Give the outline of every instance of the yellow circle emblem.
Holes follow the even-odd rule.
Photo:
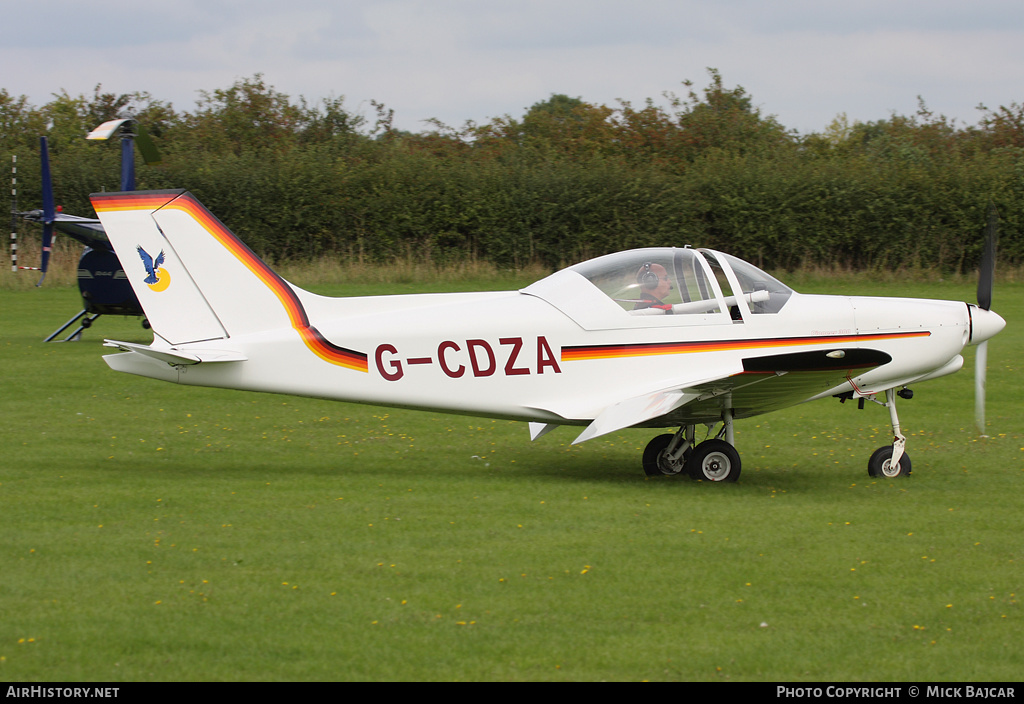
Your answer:
[[[157,283],[148,284],[151,289],[156,292],[161,292],[167,289],[170,284],[171,280],[170,274],[164,269],[159,269],[155,272],[158,279]]]

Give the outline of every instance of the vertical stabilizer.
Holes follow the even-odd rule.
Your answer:
[[[184,190],[170,191],[142,191],[92,195],[91,200],[128,279],[155,333],[172,344],[226,338],[228,334],[170,241],[161,232],[153,216],[158,209],[184,194]]]
[[[93,195],[92,201],[155,332],[174,344],[202,340],[236,336],[277,328],[289,328],[305,314],[297,306],[293,289],[266,265],[190,193],[183,191],[156,191]]]
[[[272,330],[293,330],[310,351],[330,363],[366,372],[367,355],[330,343],[312,326],[295,289],[261,260],[189,192],[177,190],[92,195],[95,208],[155,332],[172,344],[246,335]]]

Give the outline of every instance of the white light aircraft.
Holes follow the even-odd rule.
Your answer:
[[[184,384],[252,390],[525,421],[534,440],[560,425],[583,426],[576,443],[630,427],[679,429],[653,438],[642,456],[647,475],[685,474],[710,481],[736,481],[742,465],[734,444],[734,421],[812,400],[833,397],[873,401],[889,409],[894,440],[871,455],[870,475],[895,478],[911,471],[896,409],[896,395],[909,399],[907,385],[959,371],[965,345],[983,343],[1003,329],[1005,321],[990,309],[995,227],[992,223],[977,305],[948,301],[799,294],[749,263],[717,251],[687,248],[650,248],[610,254],[563,269],[519,291],[329,298],[303,291],[280,278],[187,191],[96,193],[91,199],[150,323],[155,337],[150,345],[106,341],[123,352],[104,357],[111,369]],[[698,425],[707,425],[707,439],[697,444]]]

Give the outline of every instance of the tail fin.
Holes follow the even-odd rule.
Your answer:
[[[171,191],[139,191],[91,195],[92,204],[155,333],[172,344],[227,338],[228,333],[190,273],[182,257],[176,250],[177,242],[173,244],[164,235],[153,216],[157,210],[187,195],[183,190]]]
[[[309,326],[293,289],[264,263],[193,196],[184,190],[168,191],[142,191],[92,195],[91,200],[155,333],[172,344],[227,338],[282,327]]]
[[[278,276],[191,194],[182,190],[94,194],[90,198],[155,333],[173,345],[226,338],[279,329],[292,329],[311,352],[327,362],[366,373],[368,366],[366,354],[332,344],[310,323],[296,289]]]
[[[296,289],[281,278],[187,191],[175,190],[91,195],[92,203],[155,333],[173,345],[227,338],[280,329],[293,329],[308,350],[329,363],[364,372],[368,370],[367,354],[333,344],[311,325]]]

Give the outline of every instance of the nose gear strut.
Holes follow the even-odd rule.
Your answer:
[[[909,455],[905,452],[906,438],[902,433],[896,407],[896,396],[907,399],[911,398],[913,394],[909,389],[902,389],[898,392],[894,389],[887,389],[886,394],[886,403],[874,401],[888,408],[894,437],[892,445],[883,446],[874,452],[868,462],[868,471],[870,476],[875,477],[894,478],[900,476],[908,476],[911,472],[911,461]]]

